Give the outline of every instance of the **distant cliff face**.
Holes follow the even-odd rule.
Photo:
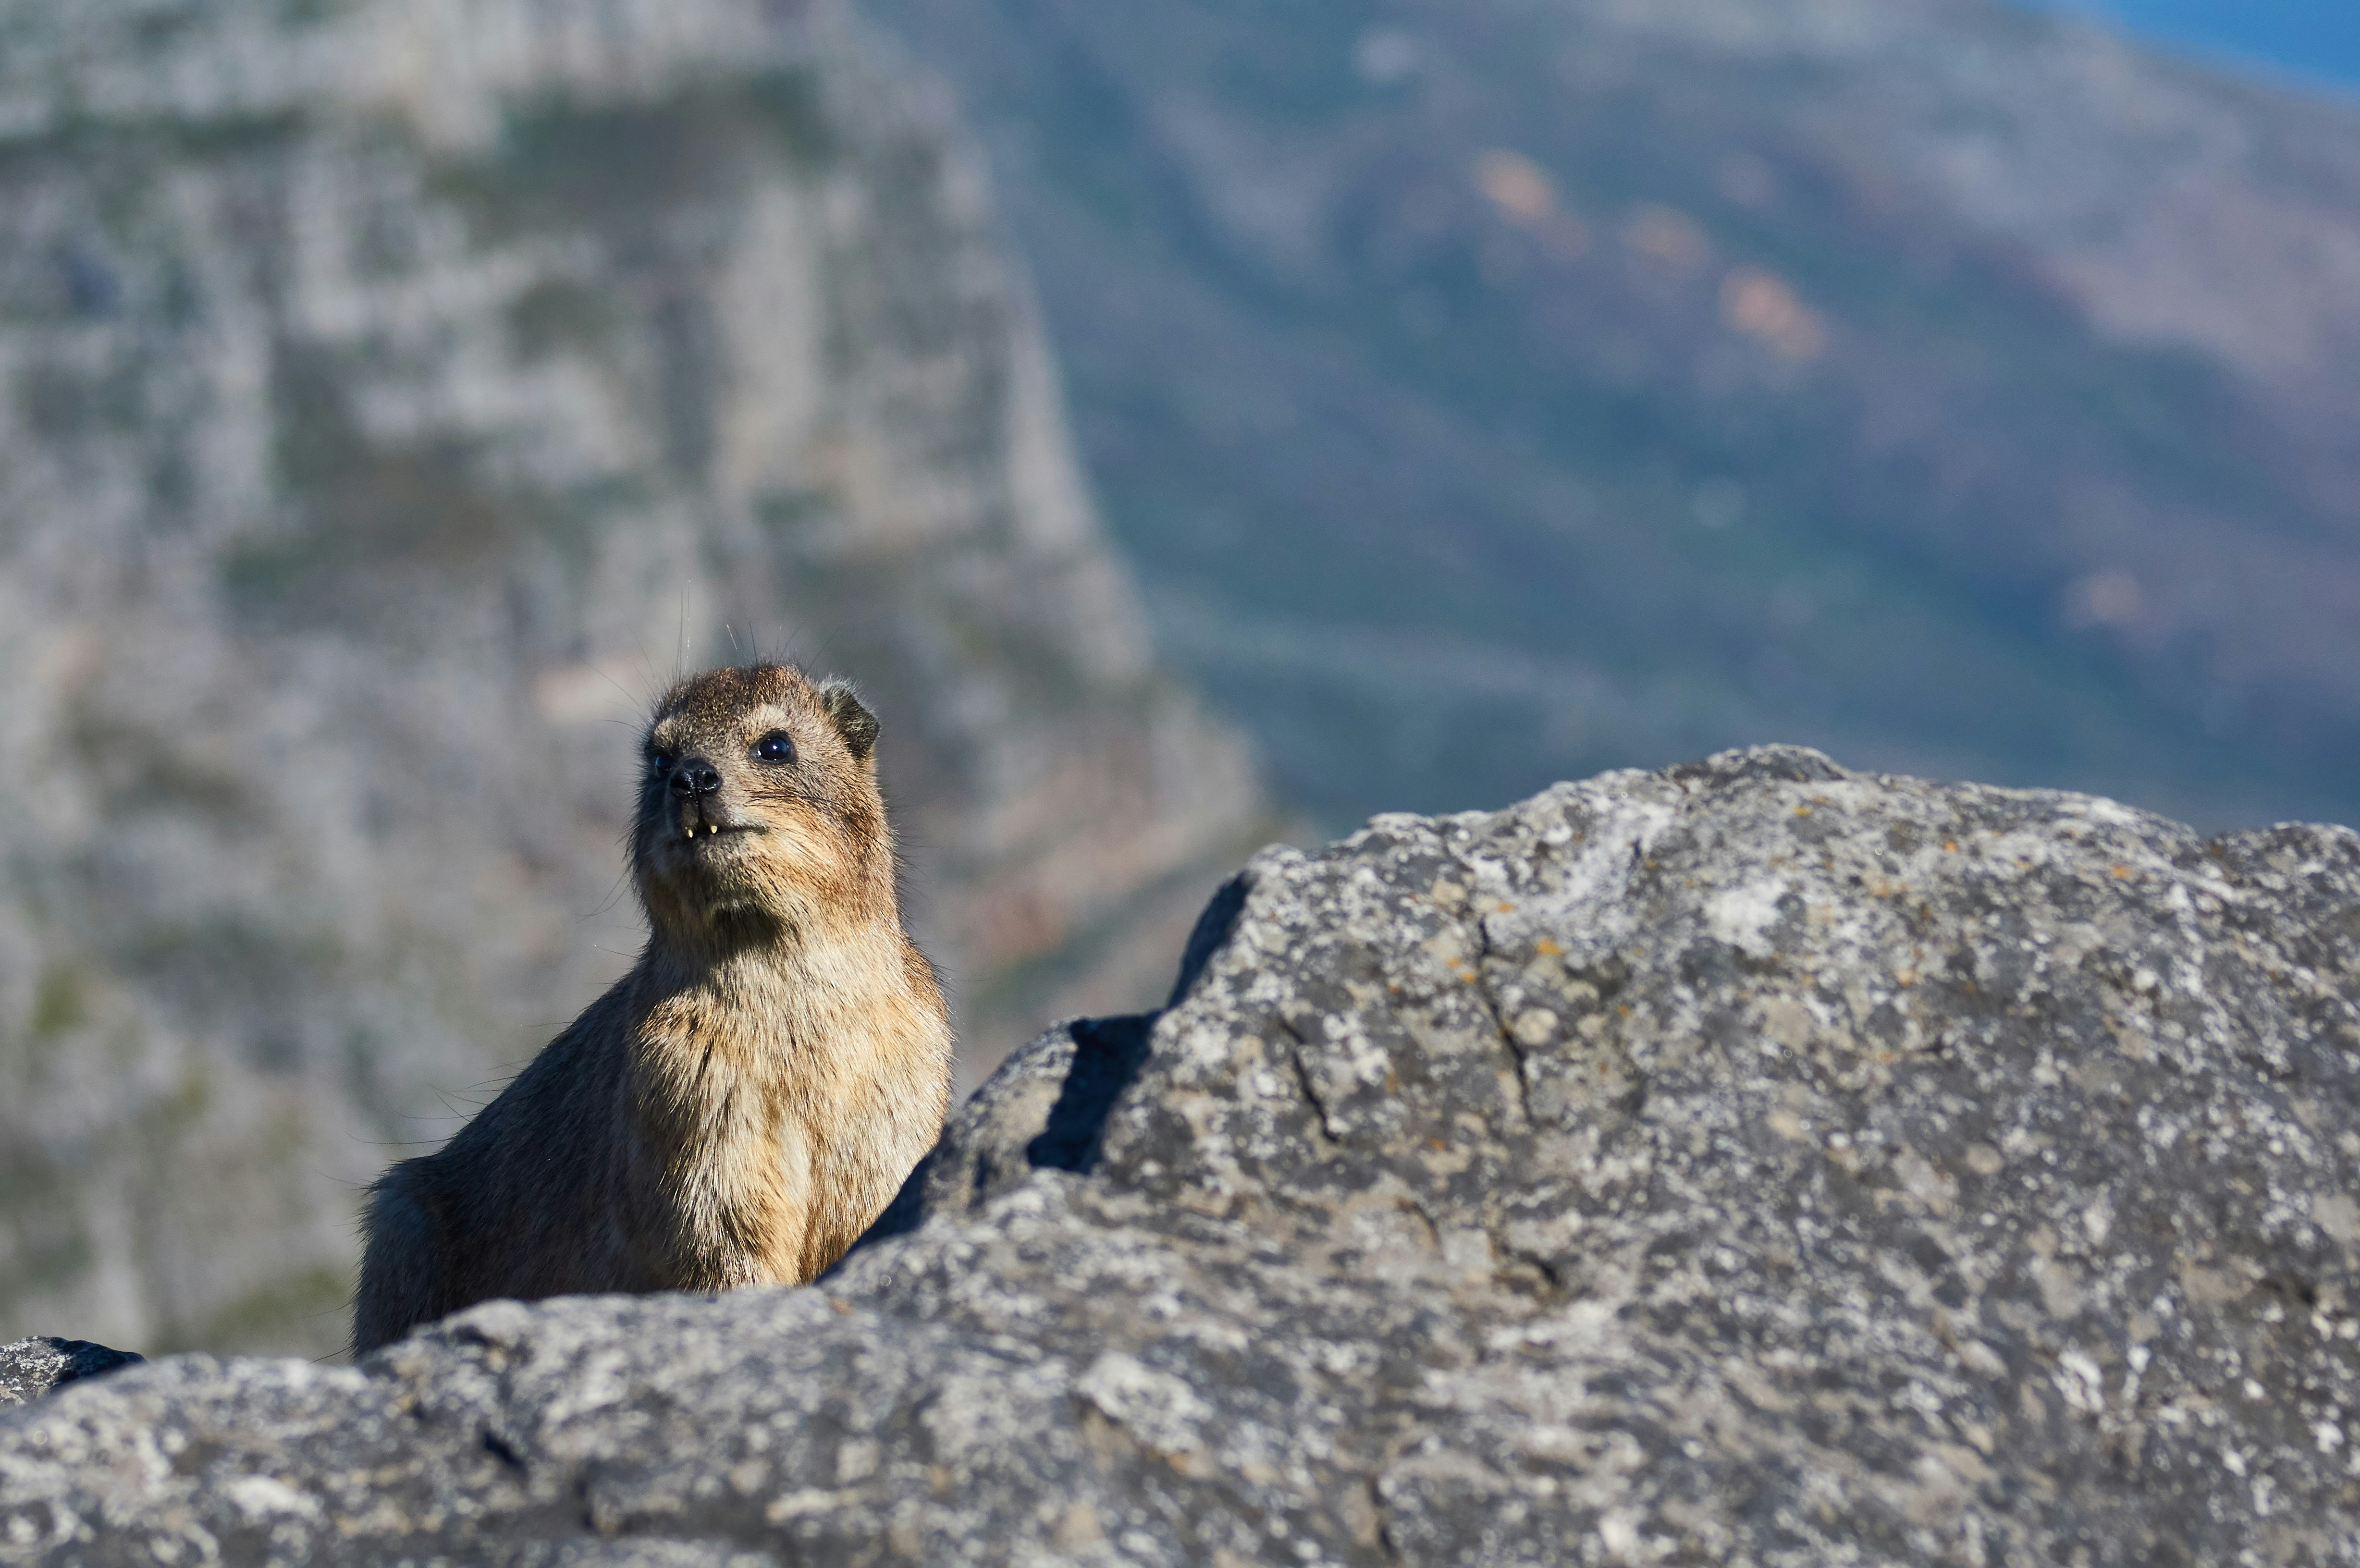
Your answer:
[[[759,649],[855,675],[886,724],[880,753],[909,852],[911,904],[985,1066],[1064,997],[1098,1007],[1152,999],[1164,947],[1259,816],[1245,754],[1152,664],[1124,573],[1105,549],[1067,446],[1056,387],[1028,304],[990,234],[982,181],[942,110],[827,5],[700,0],[638,9],[530,4],[11,4],[0,7],[0,1340],[60,1321],[118,1344],[326,1349],[341,1340],[356,1188],[390,1160],[438,1141],[624,964],[639,941],[618,853],[643,704],[676,670]]]
[[[1370,811],[1511,800],[1555,779],[1764,739],[1806,739],[1891,768],[2094,789],[2221,825],[2360,812],[2360,111],[2212,74],[1999,0],[1372,0],[1361,4],[1113,6],[1088,0],[859,0],[956,82],[988,145],[1070,376],[1080,441],[1173,652],[1258,731],[1282,793],[1341,829]]]

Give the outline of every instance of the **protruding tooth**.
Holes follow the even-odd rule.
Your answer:
[[[717,834],[718,829],[717,823],[708,823],[708,833],[712,834]]]
[[[693,826],[684,827],[684,838],[693,841],[694,834]]]

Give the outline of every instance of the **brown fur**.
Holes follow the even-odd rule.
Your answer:
[[[665,697],[650,729],[631,863],[651,932],[641,959],[439,1153],[397,1164],[372,1189],[353,1338],[359,1354],[483,1299],[806,1282],[836,1261],[880,1211],[936,1138],[947,1111],[952,1038],[935,975],[899,923],[891,837],[874,774],[875,722],[842,682],[814,684],[787,666],[716,670],[684,681]],[[683,798],[672,782],[703,760],[719,776],[712,793]],[[763,760],[754,749],[780,731],[792,739],[793,760]]]

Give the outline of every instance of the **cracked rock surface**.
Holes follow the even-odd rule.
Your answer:
[[[593,1563],[2360,1563],[2360,834],[2299,825],[2212,839],[2097,799],[1846,774],[1812,752],[1773,748],[1560,787],[1500,814],[1385,819],[1319,855],[1265,851],[1207,911],[1165,1012],[1069,1025],[1028,1046],[970,1103],[866,1245],[815,1290],[486,1305],[352,1368],[187,1357],[133,1370],[0,1417],[0,1563],[268,1561]]]

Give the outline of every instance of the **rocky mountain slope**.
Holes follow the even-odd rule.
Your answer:
[[[983,177],[940,103],[825,0],[704,0],[635,5],[27,0],[0,6],[0,1341],[65,1321],[116,1345],[330,1350],[342,1339],[358,1187],[392,1159],[439,1140],[624,965],[639,938],[619,863],[639,715],[676,670],[762,649],[856,675],[885,723],[880,756],[909,850],[911,902],[982,1069],[1060,1006],[1137,1006],[1156,995],[1173,933],[1261,830],[1257,789],[1242,747],[1151,661],[1130,583],[1098,531],[1029,299],[990,227]]]
[[[1073,385],[1080,441],[1172,651],[1258,734],[1285,794],[1342,828],[1372,810],[1503,800],[1606,765],[1665,762],[1743,740],[1806,739],[1882,767],[2098,789],[2223,826],[2303,815],[2360,821],[2360,106],[2311,101],[2155,57],[2106,32],[1988,0],[1459,0],[1110,6],[1076,0],[862,0],[956,85],[983,132]]]
[[[1207,909],[1168,1011],[1063,1029],[1025,1050],[972,1102],[872,1237],[816,1290],[487,1305],[350,1368],[189,1357],[82,1384],[0,1420],[0,1563],[298,1561],[328,1544],[342,1561],[1209,1563],[2350,1563],[2360,1560],[2360,834],[2292,826],[2212,839],[2102,800],[1852,774],[1785,747],[1561,787],[1499,814],[1388,818],[1322,854],[1266,853]]]

